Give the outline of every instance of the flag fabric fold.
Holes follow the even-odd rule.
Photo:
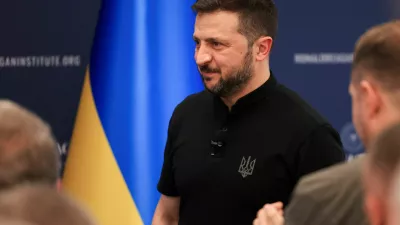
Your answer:
[[[192,38],[194,15],[190,8],[191,1],[133,0],[104,0],[99,16],[89,69],[85,77],[81,98],[64,173],[63,182],[65,190],[85,205],[101,225],[150,224],[159,197],[156,188],[161,169],[169,119],[175,106],[188,95],[202,89],[202,85],[193,59],[194,45]]]

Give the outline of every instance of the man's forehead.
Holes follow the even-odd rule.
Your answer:
[[[206,13],[200,13],[197,15],[194,30],[194,36],[201,38],[200,36],[207,35],[205,36],[214,35],[223,35],[238,34],[238,17],[236,13],[229,12],[223,11],[216,11],[218,12]]]

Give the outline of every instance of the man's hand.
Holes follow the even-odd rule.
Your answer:
[[[253,225],[284,225],[283,210],[283,205],[280,201],[272,204],[266,204],[263,208],[259,210],[257,214],[257,218],[253,221]]]

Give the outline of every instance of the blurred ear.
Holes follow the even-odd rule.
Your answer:
[[[365,192],[364,205],[366,214],[367,214],[370,224],[371,225],[381,225],[385,224],[386,220],[387,212],[386,214],[387,207],[385,202],[385,198],[380,194],[377,193],[378,189],[375,188],[381,188],[383,187],[378,187],[376,186],[371,189]]]
[[[366,115],[368,119],[373,119],[379,113],[382,108],[382,98],[381,96],[374,85],[368,80],[362,80],[360,83],[360,98],[362,98],[363,109],[366,110],[365,115]]]
[[[371,195],[367,195],[365,199],[365,210],[368,217],[369,221],[371,225],[379,225],[379,207],[377,207],[377,204],[376,199],[374,199]]]

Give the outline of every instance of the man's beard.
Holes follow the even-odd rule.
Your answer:
[[[203,83],[206,89],[212,93],[221,97],[228,97],[232,96],[242,90],[252,77],[252,53],[250,49],[244,57],[243,64],[241,68],[228,74],[225,78],[220,77],[219,81],[213,87],[209,88],[205,85],[204,77],[202,77]],[[221,73],[220,69],[216,69],[210,68],[207,64],[199,68],[200,72],[205,72],[210,73],[212,72],[217,73]]]

